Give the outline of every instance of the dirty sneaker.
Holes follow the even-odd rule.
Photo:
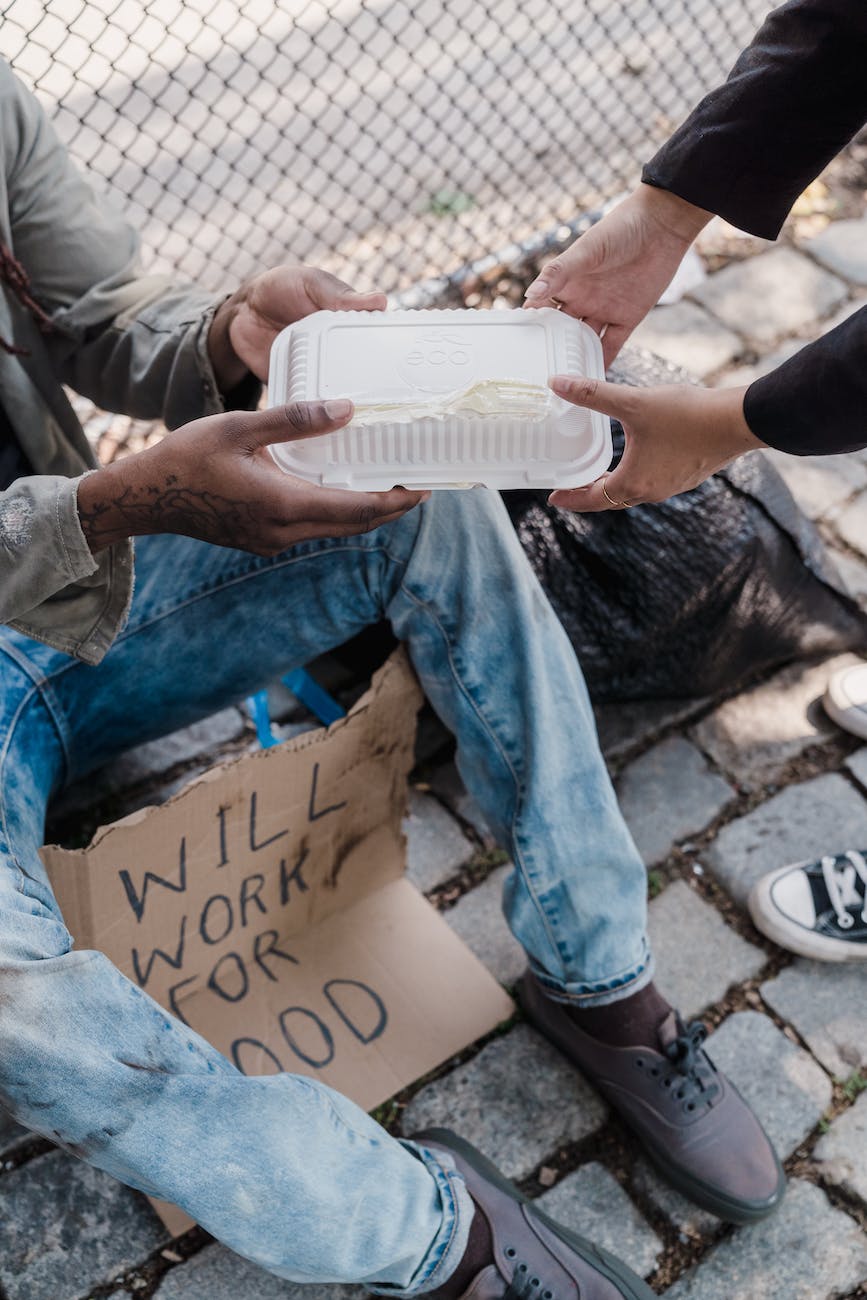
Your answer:
[[[851,850],[838,855],[827,855],[816,861],[785,866],[768,874],[754,886],[749,899],[749,910],[757,928],[777,944],[800,955],[826,961],[867,960],[867,852]]]
[[[475,1204],[485,1242],[484,1251],[475,1255],[471,1269],[459,1267],[455,1278],[430,1294],[437,1300],[543,1300],[656,1300],[650,1288],[616,1257],[549,1218],[507,1181],[497,1168],[468,1143],[447,1129],[433,1129],[412,1135],[415,1143],[432,1150],[449,1152]]]
[[[830,718],[845,730],[863,739],[867,739],[867,661],[836,670],[829,680],[823,700],[823,707]]]
[[[751,1223],[774,1211],[785,1194],[785,1176],[775,1151],[756,1117],[727,1077],[718,1070],[702,1047],[707,1030],[699,1021],[685,1026],[675,1011],[670,1011],[658,1029],[658,1050],[643,1045],[613,1046],[590,1036],[577,1025],[566,1006],[550,998],[529,971],[519,985],[519,1000],[530,1021],[570,1058],[616,1110],[641,1141],[654,1164],[673,1186],[699,1205],[729,1223]]]

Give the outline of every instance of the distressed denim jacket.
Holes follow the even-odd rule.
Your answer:
[[[0,493],[0,621],[88,663],[99,663],[122,624],[132,596],[133,547],[128,541],[92,556],[79,523],[76,498],[80,478],[97,463],[62,386],[67,385],[105,409],[143,418],[162,418],[170,428],[224,408],[206,350],[207,333],[218,299],[197,289],[179,287],[163,278],[141,274],[136,235],[82,180],[37,102],[0,59],[0,233],[32,279],[32,295],[52,317],[54,330],[45,334],[7,286],[0,284],[0,337],[28,351],[21,357],[0,352],[0,400],[35,473]]]

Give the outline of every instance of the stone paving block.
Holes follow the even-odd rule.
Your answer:
[[[720,1220],[710,1213],[700,1208],[678,1192],[657,1172],[645,1157],[641,1155],[631,1171],[631,1185],[635,1193],[646,1198],[680,1233],[694,1238],[710,1235],[720,1228]]]
[[[834,519],[834,527],[844,542],[861,554],[867,556],[867,492],[861,494]]]
[[[781,247],[742,262],[729,265],[716,273],[691,293],[691,297],[731,329],[759,344],[772,342],[783,335],[792,333],[831,313],[848,295],[848,288],[839,278],[792,249]]]
[[[542,1194],[536,1202],[549,1216],[625,1261],[640,1276],[646,1277],[653,1271],[664,1248],[662,1242],[612,1175],[599,1163],[590,1163],[569,1174],[554,1187]]]
[[[703,859],[737,902],[744,904],[753,885],[763,874],[777,867],[819,856],[833,849],[841,849],[863,841],[867,846],[867,803],[840,774],[825,775],[788,787],[747,814],[723,827]]]
[[[867,745],[848,757],[844,765],[851,773],[862,787],[867,788]],[[846,847],[867,847],[867,840],[864,845],[851,845]]]
[[[0,1109],[0,1156],[7,1154],[16,1148],[24,1140],[30,1136],[28,1131],[17,1123],[4,1111]]]
[[[674,881],[649,906],[649,935],[657,966],[656,981],[668,1000],[679,1009],[684,1018],[692,1018],[704,1008],[718,1001],[730,986],[755,976],[767,960],[765,953],[745,940],[727,925],[718,912],[683,881]]]
[[[807,748],[834,735],[837,730],[822,708],[821,701],[831,674],[838,668],[859,662],[856,655],[841,655],[818,665],[795,664],[749,690],[727,700],[692,729],[691,735],[695,742],[724,771],[743,788],[754,788],[777,780],[789,764]]]
[[[822,231],[805,242],[804,249],[829,269],[844,279],[859,285],[867,285],[867,218],[833,221]]]
[[[453,812],[474,830],[486,848],[495,848],[495,839],[481,809],[474,798],[468,793],[453,762],[439,767],[434,773],[430,782],[431,789]]]
[[[853,1219],[833,1207],[819,1188],[803,1180],[792,1180],[783,1204],[773,1215],[757,1224],[742,1228],[719,1244],[692,1270],[665,1292],[666,1300],[828,1300],[853,1291],[867,1276],[867,1239]]]
[[[333,1284],[298,1284],[279,1279],[220,1245],[214,1245],[207,1248],[183,1264],[169,1271],[155,1293],[155,1300],[363,1300],[367,1293],[364,1287]]]
[[[132,1266],[169,1239],[166,1231],[143,1198],[104,1173],[57,1151],[26,1163],[0,1180],[0,1282],[9,1300],[70,1300]]]
[[[800,351],[805,344],[805,340],[800,338],[786,341],[767,353],[753,364],[738,366],[728,369],[715,380],[713,387],[736,387],[747,386],[775,369]]]
[[[801,457],[773,450],[762,453],[781,475],[799,506],[811,519],[817,520],[842,507],[853,496],[867,485],[867,469],[861,462],[846,456],[825,456]]]
[[[52,807],[52,817],[66,816],[77,809],[87,807],[107,796],[156,778],[181,763],[187,763],[205,754],[213,755],[213,762],[217,761],[220,749],[243,734],[248,722],[239,709],[233,707],[221,711],[192,725],[128,751],[111,764],[69,787]]]
[[[455,820],[435,798],[411,789],[408,814],[404,822],[404,831],[407,836],[407,876],[423,893],[432,890],[451,878],[473,854],[474,848]]]
[[[105,773],[110,791],[120,789],[158,775],[181,763],[189,762],[204,754],[217,751],[223,745],[239,737],[246,729],[247,721],[238,708],[231,707],[159,739],[136,748],[121,756]]]
[[[844,302],[840,308],[819,324],[819,332],[822,337],[843,323],[856,312],[862,309],[867,303],[867,295],[859,291],[851,298]],[[861,453],[853,453],[857,457],[864,458],[863,449]]]
[[[867,563],[843,551],[836,551],[833,555],[833,561],[849,592],[856,601],[863,607],[867,604]]]
[[[522,1179],[562,1146],[586,1137],[602,1124],[607,1110],[599,1097],[560,1053],[527,1024],[519,1024],[506,1035],[489,1043],[473,1060],[424,1087],[408,1105],[401,1122],[405,1134],[437,1124],[452,1127],[496,1163],[509,1178]]]
[[[712,772],[698,750],[682,737],[672,737],[662,742],[627,766],[618,780],[618,792],[621,808],[641,854],[648,866],[666,859],[676,841],[701,831],[718,816],[735,795],[734,790],[721,778]]]
[[[813,1156],[824,1179],[867,1202],[867,1092],[863,1092],[853,1106],[834,1121],[829,1132],[821,1138],[814,1149]]]
[[[633,333],[631,343],[635,346],[646,349],[683,368],[698,378],[703,378],[726,365],[743,351],[744,345],[740,337],[695,303],[683,300],[675,304],[655,307]]]
[[[516,982],[526,967],[527,961],[524,951],[509,929],[502,912],[502,894],[504,881],[512,871],[511,865],[506,865],[493,872],[486,880],[463,896],[455,905],[443,914],[449,925],[502,984],[510,986]]]
[[[723,1022],[708,1041],[709,1054],[717,1066],[725,1072],[752,1107],[782,1159],[786,1158],[813,1129],[831,1101],[832,1085],[826,1074],[806,1052],[782,1033],[768,1016],[754,1011],[737,1012]]]
[[[594,710],[601,747],[606,758],[610,761],[621,759],[634,749],[645,745],[663,730],[677,725],[693,717],[708,705],[707,699],[684,699],[632,701],[627,703],[597,705]]]
[[[836,1078],[846,1079],[857,1069],[867,1067],[867,966],[813,962],[800,958],[771,980],[763,984],[760,991],[767,1004],[781,1017],[792,1024],[817,1058]]]

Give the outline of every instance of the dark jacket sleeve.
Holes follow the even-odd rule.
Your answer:
[[[770,239],[776,238],[795,199],[867,120],[867,0],[791,0],[771,13],[722,86],[708,95],[643,170],[642,179],[719,215],[745,231]]]
[[[771,13],[749,47],[741,54],[725,84],[708,95],[643,170],[644,182],[666,189],[754,234],[775,239],[795,199],[867,120],[867,0],[791,0]],[[867,446],[867,310],[863,310],[747,389],[743,412],[752,431],[766,443],[793,454],[840,453]]]
[[[765,377],[754,382],[747,390],[744,402],[744,415],[752,431],[763,441],[786,452],[800,455],[850,452],[867,446],[867,311],[866,307],[856,312],[842,324],[805,348]]]

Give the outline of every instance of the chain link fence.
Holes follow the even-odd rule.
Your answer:
[[[721,78],[771,6],[763,0],[330,0],[0,0],[0,52],[45,104],[61,137],[97,187],[124,210],[142,235],[148,267],[179,272],[217,291],[247,274],[289,258],[325,266],[356,285],[393,291],[446,275],[486,257],[505,265],[524,248],[562,239],[578,215],[591,211],[634,182],[641,165],[701,94]]]

